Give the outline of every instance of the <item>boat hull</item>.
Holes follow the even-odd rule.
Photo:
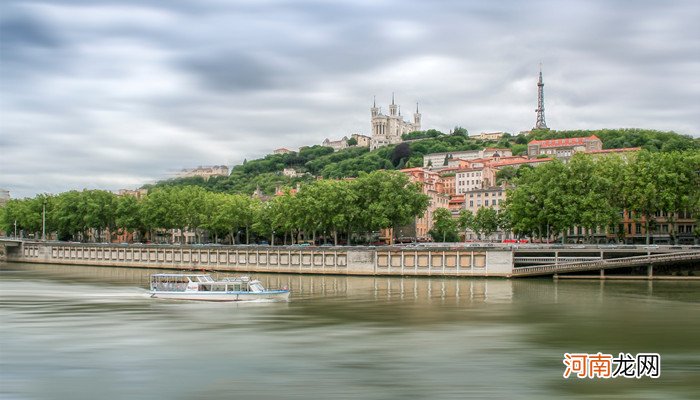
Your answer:
[[[152,291],[150,296],[154,298],[182,300],[205,301],[216,301],[220,302],[241,301],[269,300],[278,301],[289,301],[290,291],[286,290],[274,290],[276,291],[254,292],[207,292],[203,291],[181,292],[174,292]]]

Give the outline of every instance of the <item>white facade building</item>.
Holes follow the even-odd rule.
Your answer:
[[[455,177],[455,190],[458,195],[467,193],[467,192],[482,188],[483,186],[484,167],[478,168],[470,168],[457,171]]]
[[[382,114],[375,101],[371,110],[371,127],[372,137],[370,149],[373,150],[379,147],[403,142],[402,135],[421,129],[421,116],[417,106],[414,115],[414,119],[412,123],[404,120],[395,102],[392,93],[392,102],[389,108],[389,115]]]

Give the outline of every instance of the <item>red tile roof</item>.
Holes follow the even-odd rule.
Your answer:
[[[551,158],[540,158],[536,159],[527,159],[507,160],[503,160],[498,162],[494,162],[489,165],[492,167],[500,167],[509,165],[528,164],[539,163],[544,162],[548,162],[554,160]]]
[[[544,148],[551,147],[556,147],[571,146],[584,145],[586,141],[600,140],[597,136],[593,135],[588,137],[564,138],[560,139],[536,140],[529,142],[528,145],[532,145],[534,144]]]

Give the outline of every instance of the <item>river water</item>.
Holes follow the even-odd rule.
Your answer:
[[[263,399],[452,399],[475,398],[513,399],[572,398],[698,398],[700,386],[700,281],[579,281],[360,277],[254,274],[269,287],[289,286],[293,292],[289,303],[201,303],[151,299],[147,292],[149,276],[154,270],[12,263],[0,265],[0,399],[233,399],[253,397]],[[563,353],[660,353],[662,374],[659,378],[563,379]]]

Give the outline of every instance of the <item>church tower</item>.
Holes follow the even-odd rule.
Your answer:
[[[390,116],[397,116],[397,106],[395,103],[394,98],[394,94],[392,91],[392,102],[390,106]]]
[[[379,110],[376,105],[376,96],[374,96],[373,106],[371,109],[371,115],[372,117],[376,117],[379,113]]]
[[[536,111],[537,118],[536,120],[536,124],[534,129],[541,130],[546,130],[550,129],[546,125],[544,111],[544,100],[543,89],[544,85],[543,81],[541,65],[540,64],[539,80],[537,85],[538,87],[538,105]]]
[[[419,112],[418,105],[418,101],[416,104],[416,111],[414,114],[414,125],[418,127],[417,128],[416,130],[420,130],[421,122],[421,115]]]

